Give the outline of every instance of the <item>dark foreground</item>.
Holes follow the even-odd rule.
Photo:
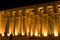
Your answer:
[[[15,37],[11,37],[13,38],[7,37],[0,37],[0,40],[60,40],[60,37],[21,37],[17,36]]]

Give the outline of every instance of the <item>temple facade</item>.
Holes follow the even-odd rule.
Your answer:
[[[27,36],[45,36],[43,37],[51,35],[49,36],[60,36],[60,1],[56,1],[54,2],[42,3],[40,4],[28,6],[23,7],[19,7],[5,10],[1,10],[0,13],[0,35],[1,33],[3,37],[6,33],[7,36],[10,36],[11,33],[13,36],[23,35],[22,36],[26,35]]]

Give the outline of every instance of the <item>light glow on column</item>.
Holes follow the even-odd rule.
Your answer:
[[[54,36],[58,36],[58,28],[55,24],[54,31]]]
[[[33,36],[33,31],[31,30],[30,36]]]
[[[22,29],[22,34],[20,35],[24,36],[25,34],[23,30]]]
[[[34,35],[37,36],[38,36],[38,31],[36,30]]]
[[[2,37],[4,37],[4,34],[2,34]]]
[[[45,33],[42,35],[46,37],[47,36],[47,32],[43,32]]]
[[[54,30],[54,36],[58,36],[58,27],[55,23]]]
[[[42,31],[42,33],[44,37],[48,36],[48,31],[49,30],[45,29],[45,26]]]
[[[7,34],[7,36],[10,36],[10,34]]]
[[[22,36],[26,35],[24,34],[26,33],[22,32]]]
[[[55,38],[56,37],[58,36],[58,32],[56,30],[54,33]]]
[[[15,36],[19,35],[17,34],[19,33],[15,32]]]
[[[10,32],[6,35],[9,36],[10,36],[11,32]]]
[[[27,28],[27,36],[29,36],[29,28]]]

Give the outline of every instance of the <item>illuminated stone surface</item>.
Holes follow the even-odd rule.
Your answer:
[[[60,1],[50,2],[49,3],[46,3],[42,5],[40,3],[39,5],[27,6],[26,7],[20,7],[20,8],[18,8],[17,9],[15,8],[14,9],[13,8],[8,10],[2,10],[2,11],[0,11],[0,34],[2,34],[1,36],[3,37],[0,37],[4,39],[5,37],[4,36],[6,36],[6,39],[8,39],[9,40],[10,34],[12,34],[13,35],[13,40],[30,40],[31,39],[31,40],[39,40],[40,39],[40,40],[50,40],[50,39],[53,40],[54,39],[54,40],[59,40],[60,39],[59,36],[60,36]],[[50,38],[49,36],[51,36]],[[6,35],[8,35],[6,36]],[[55,38],[55,37],[57,37]],[[8,36],[8,37],[7,36]],[[32,38],[32,39],[31,38]]]

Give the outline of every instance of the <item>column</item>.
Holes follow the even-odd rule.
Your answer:
[[[39,27],[40,31],[38,32],[40,32],[39,35],[42,36],[42,32],[43,22],[43,14],[44,12],[43,7],[39,7],[38,9],[39,21],[40,23],[39,24],[40,26]]]
[[[31,9],[31,14],[30,12],[31,16],[31,24],[30,25],[31,29],[30,32],[31,30],[30,35],[33,36],[34,35],[34,31],[35,27],[34,28],[35,24],[34,26],[35,18],[34,13]]]
[[[8,10],[7,12],[6,10],[5,15],[6,13],[5,18],[7,18],[6,26],[5,31],[5,35],[6,37],[9,32],[9,22],[10,14]]]
[[[58,19],[58,23],[59,27],[58,28],[58,33],[60,37],[60,5],[57,6],[57,7]]]
[[[48,36],[48,14],[43,14],[43,19],[42,23],[43,21],[42,30],[42,34],[44,37]]]
[[[31,25],[30,27],[31,22],[31,18],[30,9],[27,9],[25,10],[26,14],[25,12],[26,16],[26,22],[25,20],[26,30],[27,36],[31,35],[30,34],[30,29]]]
[[[53,36],[54,34],[54,30],[53,32],[54,28],[54,15],[53,6],[47,6],[47,8],[48,20],[49,32],[49,36]]]
[[[1,30],[2,34],[1,32],[2,36],[4,36],[6,26],[7,22],[7,20],[6,16],[5,11],[2,11],[1,16]]]
[[[58,21],[59,23],[58,17],[58,13],[55,13],[54,16],[54,36],[58,36],[58,30],[59,24]]]
[[[9,32],[8,36],[10,36],[10,34],[15,35],[15,21],[14,23],[15,19],[15,11],[11,11],[10,13],[9,24]]]

